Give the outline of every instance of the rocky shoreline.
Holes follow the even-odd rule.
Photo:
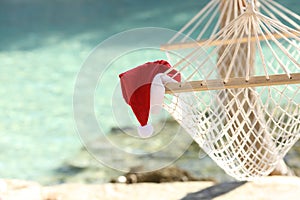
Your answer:
[[[47,184],[73,183],[75,182],[93,184],[99,184],[106,183],[115,178],[124,174],[124,172],[130,172],[133,168],[143,169],[139,171],[146,171],[150,172],[167,167],[176,167],[187,171],[192,175],[203,180],[215,178],[218,182],[234,180],[224,173],[222,169],[207,156],[191,138],[174,120],[169,119],[164,122],[159,122],[154,125],[159,130],[162,126],[161,133],[149,140],[141,140],[135,137],[137,135],[136,128],[126,127],[124,129],[116,128],[112,128],[110,132],[104,136],[99,136],[93,140],[85,143],[88,149],[84,148],[80,149],[74,156],[68,159],[57,169],[49,180],[43,183]],[[116,151],[111,147],[117,147],[125,152],[131,152],[123,155]],[[106,145],[111,142],[114,145]],[[159,152],[157,153],[148,153],[150,152]]]
[[[300,195],[300,178],[296,177],[266,177],[254,182],[226,182],[218,184],[210,181],[179,182],[167,183],[161,183],[119,184],[113,184],[109,183],[105,184],[65,184],[50,186],[43,186],[35,182],[16,180],[10,180],[4,179],[0,180],[0,200],[22,200],[26,199],[31,200],[118,200],[125,200],[123,199],[137,200],[144,199],[142,200],[162,199],[171,200],[180,199],[184,200],[205,199],[212,199],[223,200],[228,199],[232,200],[243,199],[285,199],[296,200]]]
[[[145,168],[144,171],[153,171],[167,167],[177,167],[188,172],[193,176],[201,180],[210,180],[214,179],[218,182],[229,182],[234,180],[224,172],[210,157],[206,155],[196,143],[192,141],[189,146],[184,146],[182,141],[187,140],[191,140],[190,136],[172,119],[169,119],[165,122],[156,124],[157,127],[164,127],[161,134],[157,135],[153,140],[149,140],[142,141],[132,136],[137,135],[135,128],[127,127],[123,129],[117,128],[112,128],[110,132],[104,136],[100,136],[93,140],[86,143],[89,149],[83,147],[71,157],[67,159],[51,174],[44,180],[39,180],[42,184],[49,185],[67,183],[100,184],[107,183],[120,176],[124,175],[124,172],[129,172],[134,168]],[[300,148],[300,140],[294,146],[288,153],[285,159],[288,165],[294,171],[295,175],[300,175],[300,166],[299,162]],[[173,137],[175,132],[180,138],[172,141],[166,150],[156,154],[147,153],[141,156],[137,156],[136,152],[149,152],[164,149],[163,145],[168,143]],[[133,152],[125,156],[120,155],[119,152],[114,152],[111,146],[106,145],[109,142],[114,143],[114,145],[127,152]],[[122,170],[102,164],[105,162],[115,166],[122,166]],[[158,166],[165,161],[165,166]],[[147,165],[153,168],[147,170]],[[183,152],[182,156],[179,152]],[[100,162],[101,158],[104,162]]]
[[[131,135],[124,134],[123,130],[116,128],[112,128],[110,132],[105,136],[101,136],[86,144],[89,148],[89,151],[85,148],[80,149],[74,156],[66,160],[52,175],[48,181],[42,182],[45,184],[77,183],[100,184],[109,182],[117,177],[122,176],[125,172],[129,172],[134,168],[145,168],[145,171],[155,171],[151,169],[147,169],[147,165],[159,169],[166,167],[177,167],[187,171],[192,175],[203,180],[214,179],[219,182],[233,181],[233,179],[224,172],[210,157],[206,155],[196,143],[192,141],[188,147],[181,144],[183,140],[191,137],[183,130],[179,126],[174,120],[167,120],[164,125],[163,132],[151,141],[141,141],[131,136],[137,134],[135,129],[128,127],[124,130]],[[294,146],[288,153],[285,159],[289,167],[293,170],[295,175],[300,175],[299,154],[300,156],[300,140]],[[180,130],[179,134],[181,138],[169,145],[168,150],[157,154],[146,154],[142,156],[136,156],[136,152],[144,152],[159,149],[170,140],[170,138],[177,130]],[[123,157],[119,152],[113,152],[111,146],[107,146],[108,141],[113,143],[125,151],[132,152],[132,153]],[[118,166],[122,166],[122,170],[118,170],[112,167],[108,167],[102,164],[101,159],[112,165]],[[162,167],[157,165],[165,161],[168,165]],[[184,152],[176,159],[179,152]],[[163,126],[159,124],[157,126]]]

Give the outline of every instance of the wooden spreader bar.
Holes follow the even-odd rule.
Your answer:
[[[226,89],[243,88],[253,87],[270,86],[277,85],[296,84],[300,84],[300,73],[296,73],[292,74],[290,78],[286,75],[288,74],[270,75],[268,80],[265,76],[256,76],[250,77],[249,81],[246,81],[244,77],[238,78],[231,78],[225,83],[220,80],[206,80],[194,81],[183,83],[169,83],[165,85],[166,90],[166,94],[201,91],[218,90]]]

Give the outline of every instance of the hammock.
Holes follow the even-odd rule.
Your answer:
[[[287,152],[299,138],[300,134],[300,76],[300,35],[298,23],[300,17],[273,0],[252,1],[236,0],[211,0],[201,11],[170,40],[168,44],[161,46],[167,52],[176,49],[190,48],[191,52],[178,62],[166,74],[174,69],[181,73],[183,80],[179,83],[170,83],[166,85],[166,91],[164,107],[186,130],[206,153],[227,173],[238,180],[251,180],[270,174],[282,160]],[[189,37],[196,36],[197,42],[187,42]],[[179,35],[186,32],[186,36],[179,41]],[[206,36],[210,39],[203,40]]]
[[[237,18],[239,15],[245,11],[245,7],[247,0],[212,0],[202,9],[184,26],[170,39],[166,45],[162,45],[162,49],[169,50],[181,49],[186,48],[198,47],[202,45],[206,42],[205,38],[208,38],[217,33],[220,29],[220,27],[223,27],[229,24],[232,20]],[[280,4],[272,0],[265,0],[261,1],[255,1],[258,8],[267,16],[273,19],[279,19],[283,23],[300,31],[300,27],[297,22],[300,20],[300,16],[284,7]],[[188,42],[189,38],[193,38],[198,41],[198,43],[192,42]],[[224,41],[215,41],[210,44],[219,44]],[[185,37],[181,37],[184,33]],[[275,38],[279,36],[275,34]]]

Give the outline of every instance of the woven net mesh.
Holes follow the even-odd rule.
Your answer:
[[[239,180],[252,180],[271,173],[300,136],[300,84],[295,84],[274,85],[252,88],[223,89],[213,90],[214,84],[209,91],[180,93],[165,96],[164,108],[181,124],[199,145],[225,172]],[[228,9],[233,6],[232,20],[227,20],[227,16],[221,20],[214,20],[216,28],[211,29],[209,34],[213,33],[204,44],[190,51],[185,58],[175,64],[174,68],[180,72],[185,79],[183,83],[187,84],[191,81],[202,80],[216,80],[216,84],[222,87],[232,78],[242,78],[246,81],[251,80],[251,77],[261,75],[268,80],[271,75],[285,74],[287,78],[292,78],[294,73],[300,73],[300,58],[299,54],[300,46],[299,32],[286,24],[296,27],[298,16],[283,7],[278,8],[279,3],[269,0],[260,2],[266,14],[259,12],[257,6],[258,2],[248,4],[244,1],[230,0],[223,7],[219,7],[223,1],[212,0],[205,8],[207,12],[201,10],[193,23],[202,22],[203,18],[207,18],[207,13],[219,11],[217,15],[211,14],[211,16],[224,16],[222,8]],[[280,16],[286,23],[280,22],[276,16]],[[170,44],[178,38],[175,36],[170,40]],[[198,39],[206,34],[204,30]],[[224,27],[218,27],[225,21]],[[185,38],[179,41],[184,42]]]

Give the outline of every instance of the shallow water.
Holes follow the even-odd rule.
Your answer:
[[[1,84],[0,89],[0,177],[26,179],[48,182],[55,169],[59,168],[63,162],[74,155],[82,145],[75,129],[72,108],[72,98],[75,79],[81,65],[92,49],[102,41],[112,35],[128,29],[140,27],[163,27],[177,30],[198,11],[206,1],[188,0],[184,1],[178,0],[156,0],[152,1],[130,0],[107,1],[101,0],[80,0],[48,1],[26,0],[1,0],[0,5],[0,80]],[[114,125],[112,119],[107,119],[105,132]],[[296,0],[279,1],[292,8]],[[106,100],[104,92],[102,100],[109,105]],[[300,13],[300,6],[296,8]]]
[[[0,102],[0,176],[6,178],[17,178],[37,180],[42,182],[69,157],[81,147],[81,142],[75,130],[72,108],[72,97],[76,76],[82,64],[92,49],[105,39],[114,34],[132,28],[147,26],[159,26],[177,29],[196,12],[195,6],[203,3],[189,0],[184,3],[178,0],[170,5],[168,1],[130,1],[126,0],[116,1],[77,0],[73,1],[45,1],[27,0],[23,1],[15,0],[11,1],[5,0],[0,2],[0,44],[0,79],[1,83],[0,92],[1,97]],[[105,93],[103,98],[105,102]]]

